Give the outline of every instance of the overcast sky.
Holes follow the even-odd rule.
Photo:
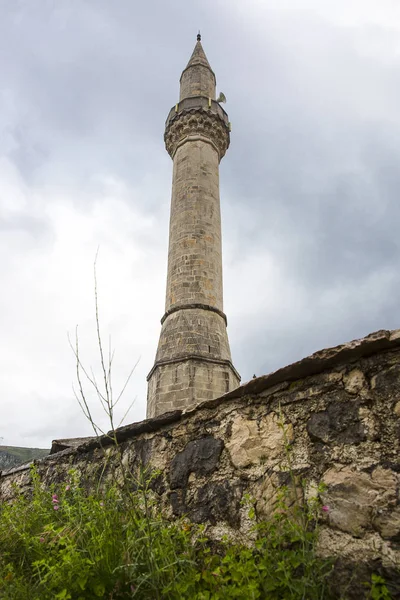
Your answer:
[[[164,119],[178,98],[180,75],[195,45],[197,30],[201,29],[203,46],[217,77],[217,90],[225,92],[232,128],[231,145],[221,165],[221,187],[225,304],[233,361],[243,380],[270,372],[320,349],[363,336],[377,329],[400,327],[400,3],[396,0],[185,0],[135,2],[127,0],[0,0],[0,366],[1,435],[3,444],[49,447],[52,439],[92,434],[73,395],[74,359],[67,338],[78,323],[82,362],[97,370],[93,280],[93,263],[98,246],[98,288],[102,331],[106,345],[110,333],[115,350],[114,386],[117,391],[135,361],[140,360],[120,407],[119,416],[136,397],[128,423],[145,417],[146,376],[153,364],[164,306],[172,164],[163,144]],[[93,407],[96,420],[107,427],[99,408]],[[87,387],[88,400],[96,401]]]

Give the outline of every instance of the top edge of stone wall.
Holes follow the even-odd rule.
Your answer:
[[[351,363],[365,357],[384,351],[390,350],[400,346],[400,329],[394,330],[380,330],[370,334],[363,338],[354,340],[347,343],[319,351],[301,360],[279,369],[269,374],[255,378],[218,398],[206,401],[189,410],[184,411],[178,410],[166,413],[153,418],[134,423],[118,428],[116,432],[118,442],[122,442],[144,433],[152,433],[167,425],[186,419],[203,408],[213,407],[230,400],[238,399],[251,395],[259,394],[278,384],[293,381],[321,373],[338,366]],[[34,461],[34,464],[48,460],[50,456],[54,457],[76,452],[83,453],[91,450],[96,447],[105,447],[115,443],[110,433],[101,437],[75,438],[53,441],[50,455]],[[6,477],[20,471],[29,469],[31,463],[0,473],[0,477]]]

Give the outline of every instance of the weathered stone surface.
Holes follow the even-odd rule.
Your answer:
[[[377,388],[382,391],[387,390],[390,394],[393,389],[400,385],[400,364],[396,364],[378,373],[371,378],[371,385],[373,389]]]
[[[371,581],[371,573],[382,575],[391,594],[390,598],[396,599],[400,597],[400,581],[398,568],[395,557],[389,545],[381,539],[377,533],[368,533],[362,539],[325,527],[321,527],[319,537],[318,552],[321,557],[336,558],[335,567],[331,578],[332,586],[336,599],[357,600],[370,597],[366,583]]]
[[[352,369],[344,378],[344,386],[347,392],[351,394],[359,394],[364,391],[368,386],[367,382],[364,375],[360,369]]]
[[[321,482],[328,486],[321,499],[329,511],[321,512],[319,554],[338,558],[335,574],[348,598],[364,598],[367,591],[362,582],[370,579],[371,572],[382,573],[395,596],[400,564],[399,516],[400,456],[399,416],[400,390],[400,338],[397,332],[379,332],[363,340],[319,353],[266,377],[261,377],[218,399],[209,400],[191,411],[178,411],[123,428],[117,432],[124,464],[133,474],[141,462],[160,471],[152,487],[159,500],[161,510],[169,517],[186,515],[194,521],[205,523],[209,534],[219,540],[223,534],[240,541],[253,540],[254,533],[246,513],[246,493],[255,504],[257,518],[271,517],[282,485],[291,485],[292,476],[300,493],[303,489],[299,481],[306,480],[306,497],[314,496]],[[45,482],[50,484],[67,477],[71,466],[81,473],[86,485],[98,480],[104,466],[104,456],[96,441],[90,440],[77,447],[71,447],[37,462],[37,467]],[[0,499],[9,500],[15,493],[13,482],[24,492],[30,488],[29,470],[23,468],[0,477]],[[118,476],[119,467],[116,450],[103,439],[108,459],[103,476],[109,478]],[[280,421],[284,424],[289,450],[288,458]]]
[[[96,440],[96,438],[92,436],[88,437],[84,437],[53,440],[51,449],[50,450],[50,454],[58,453],[63,450],[76,448],[80,446],[84,443],[86,443],[92,440]]]
[[[192,497],[187,498],[187,493],[183,490],[178,490],[171,493],[170,499],[173,511],[176,516],[186,516],[196,523],[204,523],[208,522],[212,525],[223,522],[232,527],[237,528],[240,524],[240,503],[242,495],[243,484],[239,482],[235,482],[225,480],[221,481],[207,483],[196,490]]]
[[[186,486],[190,473],[194,473],[197,475],[207,475],[211,473],[216,469],[222,449],[224,444],[222,440],[216,439],[212,436],[207,436],[188,443],[183,451],[177,454],[171,462],[170,475],[170,483],[171,489],[182,488]]]
[[[366,435],[361,421],[359,415],[359,405],[354,402],[334,402],[330,403],[325,411],[314,413],[310,418],[307,424],[307,431],[312,439],[326,443],[334,439],[339,442],[358,443],[365,439]]]
[[[215,99],[215,76],[209,65],[199,40],[187,67],[182,74],[180,102],[171,110],[167,119],[165,133],[165,146],[173,161],[173,173],[165,312],[154,366],[148,376],[147,416],[152,417],[174,409],[192,408],[201,402],[215,398],[239,386],[240,377],[232,365],[226,326],[227,320],[223,310],[221,223],[219,188],[219,164],[229,145],[230,131],[228,116]]]
[[[261,519],[270,519],[275,512],[277,503],[279,499],[282,486],[288,486],[291,490],[291,496],[285,499],[288,505],[292,505],[295,500],[301,500],[301,489],[296,482],[296,489],[292,489],[290,474],[287,472],[271,472],[265,474],[251,489],[252,495],[255,500],[255,505],[257,516]]]
[[[365,406],[360,406],[359,411],[359,415],[363,428],[363,433],[366,439],[371,440],[378,440],[379,436],[379,424],[377,419],[369,408]]]
[[[181,80],[180,99],[196,96],[203,96],[214,99],[215,93],[216,79],[201,44],[199,38],[187,66],[182,73]]]
[[[235,467],[240,468],[246,467],[251,464],[256,464],[262,461],[266,462],[271,460],[282,454],[283,448],[285,443],[290,443],[293,438],[293,427],[290,423],[285,427],[279,424],[278,416],[274,413],[256,420],[251,420],[239,415],[232,421],[230,438],[226,441],[226,446],[230,454],[231,460]]]
[[[285,381],[293,381],[305,378],[313,374],[317,374],[340,365],[348,364],[361,358],[383,351],[395,348],[400,345],[400,330],[380,330],[369,335],[364,338],[356,340],[331,348],[319,351],[297,362],[282,368],[270,374],[251,380],[237,389],[225,395],[226,399],[242,397],[248,394],[258,394],[272,386]]]
[[[371,474],[358,471],[348,466],[337,465],[325,473],[323,480],[328,487],[328,491],[323,496],[324,501],[329,507],[328,519],[331,526],[359,537],[363,535],[366,529],[373,529],[374,516],[384,508],[396,506],[397,496],[398,476],[392,471],[378,466]]]
[[[377,511],[377,515],[373,521],[373,525],[380,534],[383,539],[391,539],[399,544],[400,540],[400,508],[398,507],[394,508],[390,507],[389,509],[383,510],[381,509]]]
[[[194,354],[181,357],[177,361],[158,364],[149,381],[149,407],[153,406],[156,399],[158,408],[165,410],[179,409],[186,410],[194,408],[201,403],[224,393],[238,384],[239,380],[229,360],[212,359],[202,360]],[[192,401],[188,406],[187,397],[192,397]]]

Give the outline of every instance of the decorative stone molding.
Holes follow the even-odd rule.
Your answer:
[[[179,305],[169,309],[164,314],[161,320],[161,324],[163,324],[167,317],[172,314],[180,310],[196,309],[205,310],[209,311],[214,312],[223,318],[225,322],[225,325],[227,325],[227,318],[224,312],[213,306],[207,304],[197,303],[191,303],[189,304]]]
[[[164,137],[166,148],[172,159],[179,145],[188,139],[198,138],[212,143],[219,155],[220,161],[225,154],[230,142],[229,127],[219,115],[210,110],[206,110],[202,108],[192,108],[194,109],[179,111],[173,119],[168,120]]]
[[[201,361],[201,362],[225,366],[232,370],[232,371],[240,382],[240,376],[233,365],[231,361],[227,359],[223,359],[211,358],[206,356],[202,354],[187,354],[178,357],[164,360],[160,360],[156,361],[147,377],[147,381],[149,381],[156,368],[162,366],[175,364],[190,361]]]

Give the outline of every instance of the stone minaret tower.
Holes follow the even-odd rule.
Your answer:
[[[227,114],[216,100],[216,79],[202,47],[200,33],[193,53],[180,78],[180,101],[171,110],[166,121],[165,138],[166,149],[173,160],[173,174],[165,315],[161,318],[162,328],[154,366],[148,376],[147,416],[152,417],[172,410],[192,407],[205,400],[215,398],[238,386],[241,378],[232,364],[226,328],[227,321],[223,308],[220,200],[219,195],[219,163],[228,148],[230,139],[230,127]]]

